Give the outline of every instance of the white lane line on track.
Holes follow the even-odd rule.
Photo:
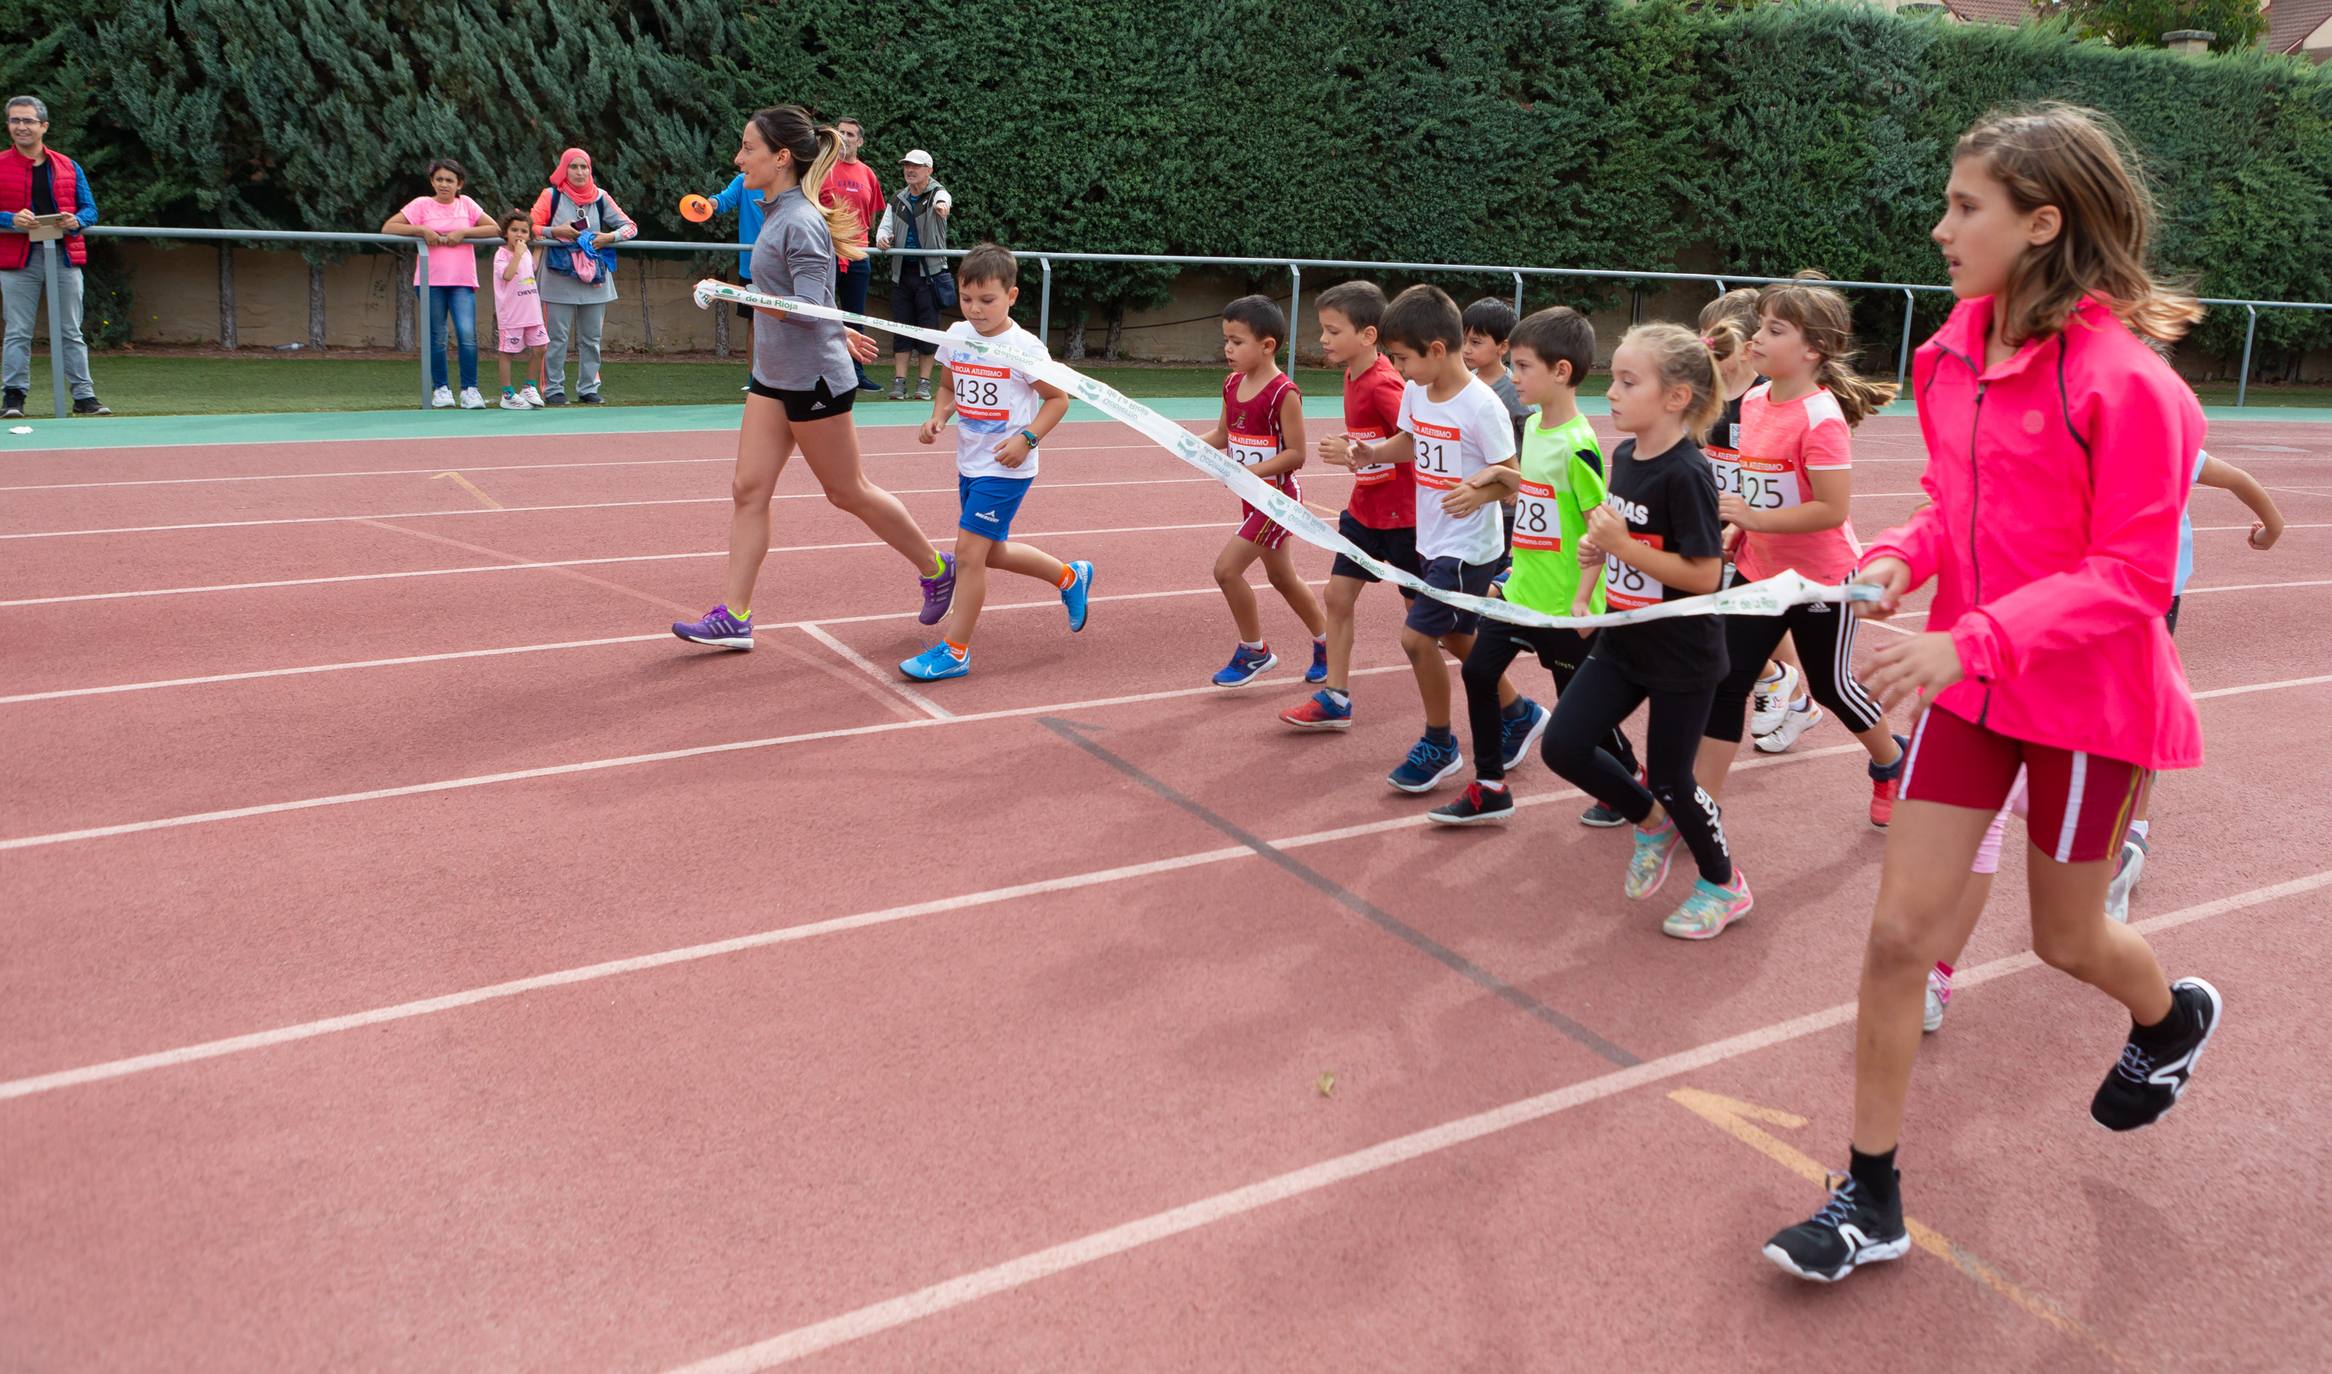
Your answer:
[[[956,716],[951,719],[920,718],[581,761],[512,771],[240,807],[0,840],[0,852],[28,849],[298,811],[362,803],[679,760],[910,729],[1075,712],[1086,709],[1211,695],[1222,689],[1205,686],[1041,706],[1006,708]],[[2225,688],[2197,694],[2198,700],[2309,686],[2332,679],[2303,678]],[[1405,664],[1355,671],[1353,677],[1408,670]]]
[[[306,810],[446,792],[543,778],[566,776],[678,760],[915,729],[1073,712],[1106,707],[1214,695],[1223,691],[1210,685],[1038,706],[1004,708],[946,718],[924,717],[620,756],[280,802],[266,803],[148,820],[0,840],[2,852]],[[1410,671],[1407,663],[1353,671],[1354,677]]]
[[[419,475],[430,478],[444,467],[434,467],[205,476],[0,486],[0,492],[97,489],[109,488]],[[733,454],[714,457],[553,462],[465,466],[464,473],[527,471],[734,463]],[[1142,450],[1159,451],[1155,443],[1047,446],[1047,456],[1069,453],[1108,452]],[[928,456],[937,450],[917,447],[902,449],[862,449],[862,458]],[[647,437],[656,437],[666,432],[642,432]]]
[[[629,644],[666,643],[672,639],[669,631],[402,656],[59,689],[0,696],[0,706],[154,690],[341,672]],[[1211,583],[1205,587],[1096,595],[1090,599],[1095,604],[1219,595],[1219,589]],[[817,623],[824,626],[874,623],[912,619],[918,614],[913,611],[818,617]],[[990,604],[982,614],[1027,610],[1058,610],[1060,603],[1056,598],[1035,602]],[[803,620],[764,623],[763,630],[801,628]],[[1317,590],[1325,586],[1324,580],[1309,583]],[[1254,587],[1259,592],[1269,590],[1265,583]]]
[[[488,516],[730,503],[728,496],[710,496],[477,508],[471,507],[393,512],[367,515],[328,515],[0,533],[0,541],[178,532],[358,522]],[[1046,482],[1046,490],[1166,485],[1216,484],[1209,476]],[[938,488],[888,488],[892,495],[958,494],[957,486]],[[790,501],[825,500],[823,491],[777,493],[772,499]]]
[[[873,662],[814,622],[801,622],[798,627],[808,636],[826,647],[932,719],[942,721],[956,719],[956,714],[939,705],[922,692],[899,680],[895,674],[886,673]]]
[[[727,549],[650,555],[636,555],[486,564],[445,568],[337,575],[313,578],[286,579],[0,600],[0,609],[201,594],[290,588],[535,570],[729,557]],[[1028,539],[1137,534],[1227,528],[1224,521],[1216,520],[1187,523],[1029,532]],[[809,545],[771,547],[770,554],[840,551],[889,547],[878,539]],[[953,534],[933,540],[938,544],[952,544]]]
[[[1282,1202],[1651,1085],[1852,1023],[1857,1005],[1849,1001],[1436,1125],[1023,1255],[676,1368],[670,1374],[752,1374]],[[2159,933],[2332,885],[2332,871],[2324,871],[2209,901],[2131,925],[2140,933]],[[1988,962],[1953,976],[1962,986],[1991,981],[2040,966],[2027,951]]]
[[[0,1101],[313,1038],[340,1031],[419,1017],[553,987],[559,987],[884,924],[1054,892],[1083,889],[1172,871],[1258,857],[1253,847],[1238,845],[881,909],[552,972],[422,999],[0,1083]],[[1295,849],[1431,826],[1423,812],[1268,841],[1276,849]],[[1859,742],[1829,748],[1742,760],[1734,772],[1775,767],[1861,751]],[[1519,807],[1541,806],[1582,797],[1575,788],[1516,799]],[[1032,710],[1010,714],[1047,714],[1087,709],[1105,702]],[[1408,672],[1405,663],[1367,672]],[[1177,696],[1215,688],[1154,695]],[[937,725],[917,720],[904,725]]]

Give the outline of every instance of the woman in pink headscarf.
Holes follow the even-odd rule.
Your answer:
[[[579,147],[565,149],[530,214],[534,224],[557,245],[546,253],[538,280],[547,331],[545,405],[566,405],[565,364],[571,341],[577,350],[577,396],[583,404],[602,404],[600,369],[601,333],[606,307],[617,298],[613,244],[637,236],[638,229],[607,192],[595,183],[593,158]]]

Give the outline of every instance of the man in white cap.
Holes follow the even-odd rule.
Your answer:
[[[878,248],[945,250],[952,196],[933,176],[932,154],[917,148],[903,157],[904,186],[888,199],[874,240]],[[898,256],[892,259],[891,315],[896,322],[936,329],[940,325],[941,290],[952,299],[953,278],[946,258]],[[894,377],[889,399],[906,400],[906,378],[909,355],[921,355],[915,400],[930,401],[935,345],[894,334],[893,351]]]

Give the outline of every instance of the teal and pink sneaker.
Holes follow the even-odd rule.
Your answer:
[[[695,643],[735,650],[751,650],[753,646],[753,633],[749,616],[742,619],[730,613],[724,605],[717,605],[697,622],[675,622],[671,628],[676,637]]]
[[[1731,882],[1721,887],[1699,878],[1683,904],[1664,921],[1662,931],[1669,936],[1692,940],[1711,940],[1751,911],[1754,900],[1744,875],[1736,864]]]
[[[1658,826],[1651,829],[1637,828],[1633,833],[1634,846],[1626,878],[1625,892],[1628,898],[1638,900],[1648,897],[1658,890],[1668,875],[1680,837],[1672,821],[1663,815]]]

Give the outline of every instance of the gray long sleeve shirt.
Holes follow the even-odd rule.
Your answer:
[[[763,203],[767,214],[751,255],[751,279],[755,291],[830,308],[835,305],[836,248],[824,218],[796,186]],[[785,391],[810,391],[823,379],[832,394],[842,395],[856,386],[856,376],[842,324],[764,312],[754,315],[754,377],[765,386]]]

